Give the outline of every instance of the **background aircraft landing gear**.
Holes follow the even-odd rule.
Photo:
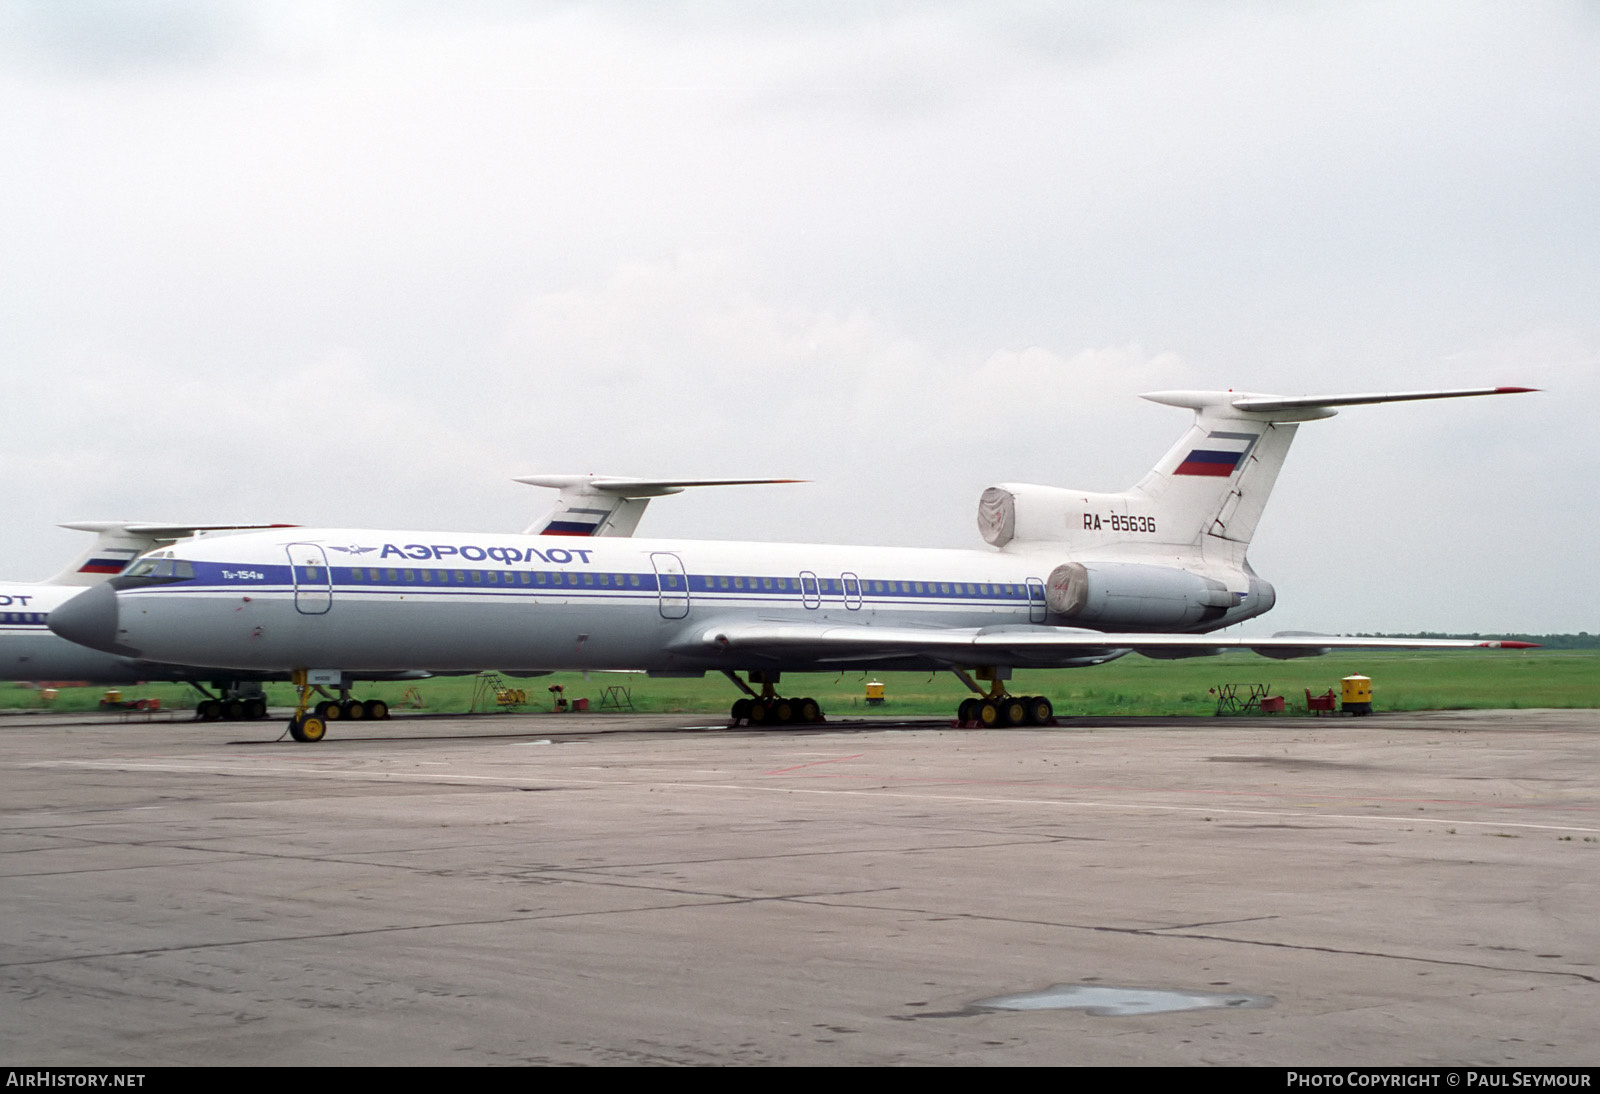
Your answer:
[[[265,694],[258,683],[241,683],[233,681],[217,681],[212,684],[214,690],[221,693],[220,697],[212,695],[193,680],[189,683],[205,697],[196,704],[195,719],[202,721],[218,721],[260,720],[267,716],[267,706]]]

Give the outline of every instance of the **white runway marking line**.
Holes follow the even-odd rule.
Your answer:
[[[1041,799],[1023,799],[958,795],[911,794],[902,792],[881,790],[852,790],[749,786],[722,784],[680,784],[674,786],[713,789],[763,790],[771,792],[805,794],[840,794],[925,801],[953,801],[982,804],[1031,805],[1093,809],[1116,809],[1134,812],[1151,810],[1209,815],[1252,816],[1383,823],[1412,825],[1423,824],[1466,825],[1494,828],[1519,828],[1567,832],[1600,833],[1600,828],[1565,825],[1550,825],[1521,822],[1480,821],[1438,817],[1392,817],[1318,813],[1283,810],[1246,809],[1237,807],[1214,807]]]
[[[1030,798],[1026,799],[939,794],[914,794],[901,791],[782,787],[720,783],[691,783],[632,779],[610,780],[577,780],[539,774],[540,782],[578,786],[662,786],[671,788],[791,794],[842,795],[915,801],[958,802],[973,804],[1026,805],[1095,810],[1151,811],[1219,816],[1244,816],[1408,825],[1428,824],[1578,833],[1600,833],[1600,827],[1501,821],[1485,821],[1437,816],[1376,816],[1282,810]],[[126,764],[107,761],[35,761],[16,766],[32,768],[80,768],[263,777],[321,777],[373,782],[414,780],[438,783],[459,782],[515,786],[528,782],[528,776],[486,776],[459,774],[413,774],[405,772],[328,771],[315,769],[242,769],[191,765],[159,764]]]

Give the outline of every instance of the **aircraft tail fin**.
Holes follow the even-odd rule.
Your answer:
[[[1312,396],[1283,396],[1225,391],[1166,391],[1144,394],[1145,400],[1194,410],[1194,424],[1134,487],[1116,495],[1012,484],[989,488],[980,502],[979,525],[989,542],[1002,547],[1011,542],[1066,542],[1081,550],[1133,544],[1186,547],[1219,540],[1241,549],[1250,542],[1300,423],[1334,416],[1340,406],[1528,392],[1531,388],[1491,387],[1483,388]]]
[[[784,479],[647,479],[611,476],[553,474],[518,477],[513,481],[560,490],[553,509],[525,530],[525,535],[602,536],[632,536],[649,502],[654,498],[683,492],[686,488],[703,486],[796,483],[804,480]]]
[[[1207,536],[1243,545],[1250,542],[1300,423],[1335,416],[1338,407],[1526,392],[1534,390],[1514,386],[1401,392],[1306,396],[1284,396],[1228,392],[1163,391],[1142,396],[1149,401],[1195,409],[1194,426],[1129,493],[1147,497],[1162,510],[1176,543],[1197,543]]]

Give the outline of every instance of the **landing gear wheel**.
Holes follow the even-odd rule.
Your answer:
[[[291,719],[289,728],[292,737],[297,741],[306,743],[320,741],[326,735],[326,725],[323,719],[314,714],[305,714]]]
[[[364,706],[360,701],[349,700],[340,703],[341,717],[348,720],[362,720],[367,716]]]
[[[731,718],[735,723],[751,719],[752,700],[748,698],[741,698],[734,702],[731,709]]]
[[[957,721],[964,725],[975,721],[977,716],[976,709],[981,700],[970,697],[960,702],[958,708]]]
[[[795,708],[792,700],[784,698],[778,698],[773,701],[771,708],[771,720],[777,724],[787,724],[795,719]]]
[[[264,699],[257,697],[253,697],[244,701],[244,716],[246,720],[261,720],[267,716],[267,705]]]
[[[1029,698],[1023,701],[1026,707],[1026,724],[1036,726],[1048,725],[1053,717],[1053,706],[1047,697],[1038,696]]]
[[[316,704],[313,710],[316,716],[320,717],[327,721],[339,720],[343,716],[342,707],[338,702],[324,700]]]
[[[204,721],[213,721],[221,719],[221,703],[215,699],[208,698],[201,701],[196,708],[196,719]]]
[[[973,712],[975,716],[973,720],[982,728],[993,728],[1000,724],[1000,706],[996,700],[988,699],[978,700]]]
[[[752,700],[748,716],[749,721],[751,725],[760,725],[771,721],[771,711],[767,702],[760,700]]]
[[[227,700],[222,703],[222,716],[225,720],[232,721],[243,720],[243,702],[236,698]]]
[[[1027,708],[1023,700],[1015,697],[1006,697],[999,701],[999,722],[1001,726],[1010,727],[1024,724],[1027,716]]]
[[[795,706],[796,720],[805,723],[815,723],[821,721],[821,714],[820,707],[814,699],[808,697],[796,701]]]
[[[370,699],[361,704],[366,720],[387,720],[389,713],[388,704],[382,699]]]

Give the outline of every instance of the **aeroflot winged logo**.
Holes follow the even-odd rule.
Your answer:
[[[1249,454],[1259,438],[1259,434],[1247,432],[1210,431],[1207,436],[1207,447],[1192,449],[1172,474],[1179,475],[1218,477],[1229,477]]]

